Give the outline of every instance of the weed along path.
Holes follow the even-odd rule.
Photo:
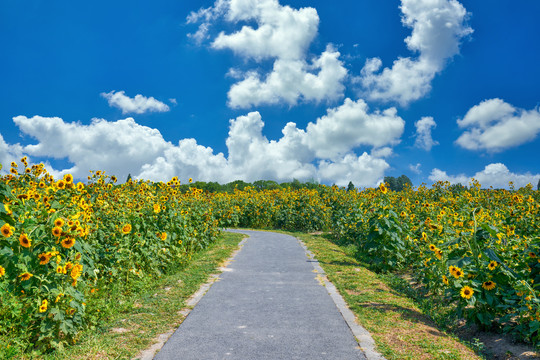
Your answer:
[[[331,291],[318,264],[309,256],[296,238],[278,233],[240,230],[230,230],[235,232],[246,233],[249,237],[227,268],[198,303],[176,331],[169,339],[155,358],[159,360],[172,359],[329,359],[375,359],[380,357],[372,351],[369,334],[355,331],[354,326],[350,326],[331,295]]]

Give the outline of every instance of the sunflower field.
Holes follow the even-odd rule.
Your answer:
[[[485,329],[497,327],[524,340],[538,344],[540,339],[540,192],[528,187],[506,190],[482,189],[477,181],[468,189],[457,189],[448,183],[435,183],[430,190],[424,186],[399,192],[391,192],[384,183],[378,188],[359,191],[347,191],[343,188],[320,186],[318,190],[275,190],[259,192],[249,189],[231,194],[217,194],[213,199],[222,226],[265,227],[303,231],[328,230],[338,239],[355,246],[359,255],[375,269],[381,271],[404,271],[414,275],[415,279],[425,288],[433,300],[455,305],[456,315]]]
[[[484,328],[498,327],[526,341],[540,344],[540,192],[528,187],[507,190],[483,189],[476,181],[467,189],[457,189],[448,183],[436,183],[430,188],[423,186],[398,192],[389,191],[385,184],[361,191],[347,191],[342,188],[321,185],[314,189],[289,189],[258,190],[249,187],[229,193],[207,193],[192,187],[182,193],[177,177],[168,182],[130,181],[117,186],[116,178],[97,171],[91,173],[86,184],[75,183],[71,174],[55,180],[40,164],[29,167],[24,157],[20,166],[12,162],[9,174],[0,178],[0,281],[0,337],[15,333],[39,347],[50,350],[63,343],[75,343],[80,332],[98,319],[99,308],[91,304],[109,284],[144,277],[154,277],[188,263],[195,252],[203,250],[216,239],[221,228],[232,227],[278,229],[309,232],[329,231],[338,239],[354,246],[358,254],[378,271],[404,271],[412,274],[434,300],[454,304],[457,315]]]
[[[16,163],[11,164],[10,174],[0,179],[0,256],[0,338],[24,339],[39,349],[48,349],[75,342],[80,331],[88,326],[99,310],[92,306],[92,300],[111,283],[120,282],[129,283],[130,279],[157,276],[190,260],[193,253],[202,249],[215,240],[219,232],[217,219],[212,212],[211,205],[196,188],[184,195],[174,190],[178,180],[174,178],[168,183],[130,182],[117,186],[115,176],[110,177],[99,171],[92,173],[87,184],[74,183],[71,174],[56,180],[41,166],[29,166],[23,157],[21,171]]]

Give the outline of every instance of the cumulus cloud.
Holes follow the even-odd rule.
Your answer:
[[[169,106],[157,100],[153,97],[148,97],[138,94],[133,98],[126,96],[124,91],[112,91],[108,93],[101,93],[101,96],[108,100],[109,105],[121,109],[123,114],[132,113],[140,114],[148,112],[166,112],[170,110]],[[176,103],[175,98],[173,103]]]
[[[165,182],[174,176],[189,177],[204,181],[229,182],[238,179],[253,181],[261,179],[288,181],[294,178],[304,181],[312,178],[345,186],[351,180],[358,186],[374,185],[383,178],[384,172],[389,166],[384,158],[392,154],[391,146],[398,142],[403,130],[404,123],[393,108],[382,111],[369,112],[367,105],[361,100],[354,102],[348,98],[342,106],[328,110],[327,114],[301,130],[291,121],[282,130],[282,136],[277,140],[269,140],[263,134],[264,123],[259,112],[251,112],[231,120],[227,139],[228,157],[221,153],[214,154],[213,149],[197,144],[196,139],[182,139],[176,144],[166,141],[158,130],[137,124],[133,117],[111,122],[101,119],[94,119],[87,125],[76,122],[66,122],[59,117],[19,116],[12,119],[23,133],[36,140],[34,144],[24,146],[7,144],[0,138],[0,159],[26,155],[67,160],[74,165],[68,169],[48,169],[55,175],[62,175],[69,172],[79,179],[85,179],[89,170],[103,170],[124,180],[130,173],[133,177]],[[372,153],[358,156],[353,151],[360,146],[372,147]]]
[[[233,108],[246,108],[263,104],[277,104],[285,102],[290,105],[295,105],[299,100],[310,101],[337,100],[342,96],[344,89],[343,80],[348,73],[339,59],[340,53],[329,47],[309,65],[305,60],[283,59],[277,59],[273,65],[273,70],[262,80],[259,73],[254,71],[248,72],[242,80],[233,85],[228,93],[228,105]],[[229,76],[238,76],[238,72],[230,71]]]
[[[0,133],[0,163],[3,167],[2,172],[9,171],[9,167],[12,161],[18,162],[24,155],[22,146],[19,144],[15,144],[11,145],[6,143],[2,135]]]
[[[485,100],[479,104],[472,107],[467,113],[464,118],[457,121],[459,127],[467,130],[456,140],[457,144],[466,149],[473,150],[485,150],[491,152],[498,152],[534,140],[540,132],[540,112],[538,108],[530,110],[519,109],[497,98]]]
[[[488,165],[481,171],[470,177],[464,174],[454,175],[448,175],[447,172],[437,169],[438,168],[433,169],[429,177],[430,181],[447,181],[451,183],[460,183],[464,185],[469,185],[474,177],[485,189],[491,186],[494,188],[509,188],[509,182],[513,182],[515,187],[523,187],[530,183],[534,185],[537,183],[540,178],[540,174],[532,174],[529,172],[522,174],[512,173],[503,163],[494,163]]]
[[[288,6],[281,6],[277,0],[217,0],[212,7],[201,9],[197,12],[192,12],[187,19],[188,23],[202,22],[197,32],[191,36],[198,40],[208,39],[208,30],[217,19],[222,18],[229,23],[250,22],[256,22],[257,28],[245,24],[239,31],[228,34],[220,32],[210,45],[216,49],[229,49],[242,57],[254,59],[258,61],[269,58],[294,59],[300,59],[304,57],[306,51],[318,32],[319,18],[316,9],[307,7],[299,9],[294,9]]]
[[[409,164],[409,170],[416,174],[421,174],[422,172],[420,168],[421,168],[421,165],[422,164],[418,163],[415,165]]]
[[[307,52],[318,31],[319,18],[316,10],[308,7],[299,9],[283,6],[276,0],[217,0],[212,7],[201,9],[188,15],[188,23],[202,22],[197,32],[191,36],[197,40],[209,38],[208,29],[218,18],[234,24],[245,22],[241,29],[228,34],[222,31],[213,40],[210,46],[215,49],[228,49],[244,59],[259,62],[265,60],[273,61],[272,70],[264,75],[255,70],[243,71],[232,69],[228,72],[228,76],[237,80],[228,93],[228,105],[233,108],[247,108],[263,104],[281,104],[295,105],[300,101],[333,101],[342,97],[344,90],[343,84],[347,71],[339,59],[340,53],[330,46],[318,57],[308,61]],[[256,28],[250,25],[256,23]]]
[[[373,157],[364,152],[360,157],[353,154],[348,154],[338,161],[332,162],[322,160],[319,164],[319,176],[323,181],[332,182],[339,186],[346,186],[351,180],[355,186],[359,186],[363,187],[375,185],[383,179],[385,170],[389,168],[389,164],[383,159]]]
[[[404,120],[398,116],[395,108],[369,113],[367,104],[362,100],[353,101],[347,98],[341,106],[328,110],[326,115],[320,118],[314,123],[309,123],[307,127],[307,144],[315,153],[318,158],[331,158],[342,155],[352,149],[361,145],[367,145],[377,148],[385,145],[397,143],[404,129]]]
[[[419,54],[416,58],[406,57],[401,57],[395,60],[391,68],[386,67],[381,72],[382,62],[379,58],[368,58],[361,72],[361,76],[355,80],[360,83],[369,99],[387,102],[397,102],[403,106],[421,98],[431,90],[431,81],[444,67],[446,62],[458,53],[461,41],[466,36],[474,31],[466,25],[467,13],[464,7],[456,0],[401,0],[402,21],[403,25],[412,29],[412,34],[405,39],[408,49]]]
[[[417,147],[423,149],[429,152],[433,146],[438,145],[438,142],[432,139],[431,130],[437,126],[433,118],[434,117],[423,117],[415,123],[416,131],[415,138],[416,136],[415,145]]]
[[[93,119],[90,125],[84,125],[77,123],[64,122],[61,118],[36,116],[29,118],[25,116],[18,116],[12,119],[22,132],[37,140],[37,144],[28,145],[23,148],[24,152],[32,156],[49,157],[57,159],[66,159],[75,165],[70,171],[79,179],[85,179],[89,170],[104,170],[121,178],[125,178],[128,174],[141,168],[144,164],[154,161],[168,147],[159,130],[139,125],[131,118],[111,122],[101,119]]]

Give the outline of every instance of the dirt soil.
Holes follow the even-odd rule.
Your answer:
[[[540,359],[540,353],[531,345],[523,343],[517,342],[510,336],[506,334],[499,334],[481,331],[474,325],[467,325],[463,324],[458,328],[457,335],[461,338],[472,343],[476,341],[483,344],[484,347],[482,353],[489,359],[499,360],[530,359]]]

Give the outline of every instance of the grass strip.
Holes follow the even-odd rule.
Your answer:
[[[404,294],[393,289],[389,284],[388,275],[379,275],[367,269],[353,256],[355,250],[350,247],[343,247],[332,242],[330,237],[323,235],[313,235],[294,233],[290,235],[300,238],[317,259],[324,270],[328,278],[336,287],[355,315],[359,323],[370,332],[377,346],[377,350],[388,360],[399,359],[483,359],[471,349],[459,341],[456,337],[438,329],[433,321],[420,310],[413,300]]]
[[[50,360],[71,359],[132,359],[141,351],[153,345],[159,335],[174,330],[181,324],[185,317],[186,300],[198,290],[217,270],[231,255],[244,235],[223,232],[219,239],[205,250],[194,255],[191,262],[184,268],[175,274],[165,275],[160,278],[138,284],[127,292],[116,294],[117,300],[108,304],[107,315],[98,328],[84,332],[77,344],[51,354],[30,354],[25,358]]]

